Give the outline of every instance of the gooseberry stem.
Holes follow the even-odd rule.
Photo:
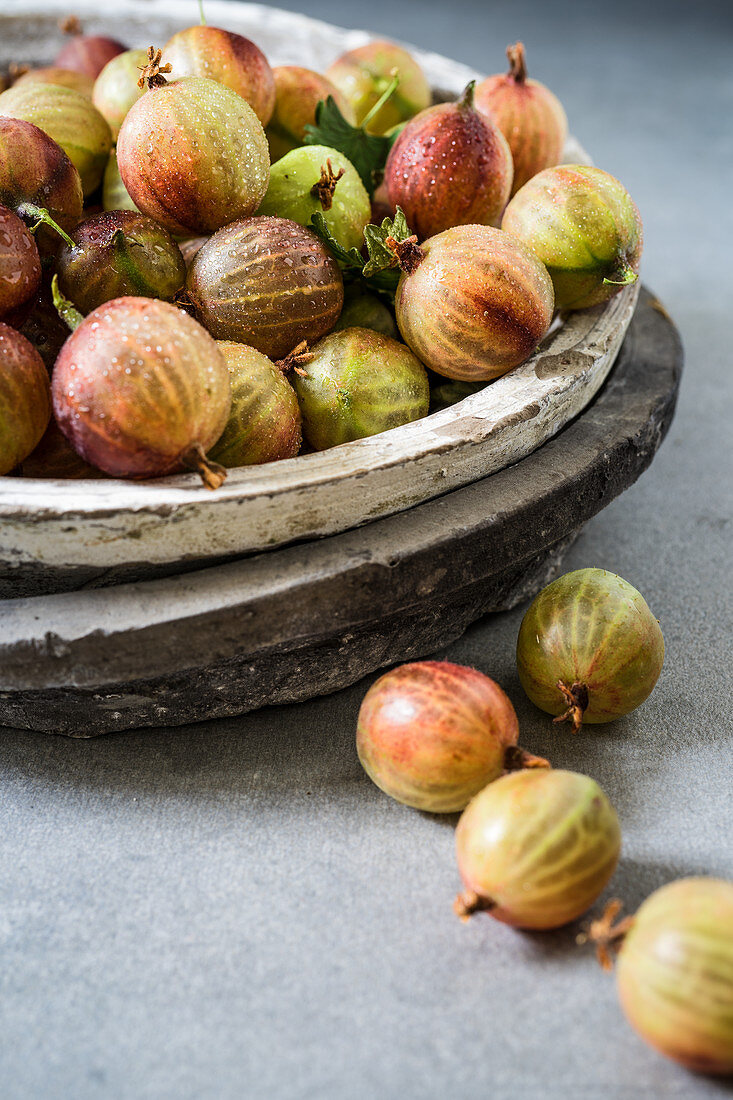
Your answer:
[[[468,83],[456,104],[457,108],[460,110],[474,110],[474,96],[476,81],[473,80]]]
[[[419,245],[417,236],[413,234],[400,242],[393,236],[387,236],[384,242],[387,249],[393,253],[402,271],[409,275],[415,272],[424,258],[425,254],[423,250]]]
[[[18,215],[25,220],[34,220],[34,224],[29,226],[30,232],[35,233],[41,225],[46,225],[53,229],[64,241],[70,248],[76,248],[75,241],[61,228],[46,209],[29,202],[25,202],[20,204],[17,208]]]
[[[622,264],[617,273],[618,278],[604,278],[603,283],[607,285],[624,286],[631,285],[637,281],[639,275],[627,264]]]
[[[198,4],[200,16],[200,21],[201,25],[205,26],[207,25],[207,21],[205,17],[203,4],[203,0],[198,0]]]
[[[362,121],[361,128],[366,129],[367,125],[375,116],[382,107],[392,96],[398,87],[400,82],[399,75],[395,75],[383,94],[369,111]]]
[[[205,487],[212,491],[218,489],[227,478],[227,469],[207,457],[201,444],[196,441],[181,457],[181,461],[184,466],[198,473]]]
[[[580,945],[590,942],[595,945],[598,960],[602,968],[606,971],[612,970],[613,966],[611,951],[618,952],[625,937],[633,926],[635,918],[631,916],[627,916],[615,923],[623,907],[621,899],[612,899],[608,903],[601,917],[590,922],[588,927],[576,937],[576,942]]]
[[[302,369],[302,364],[306,363],[313,359],[313,353],[309,351],[307,341],[302,341],[283,359],[275,361],[275,365],[283,374],[287,374],[291,370],[303,377],[308,377],[307,371]]]
[[[504,762],[505,774],[515,771],[525,770],[531,768],[551,768],[550,762],[546,759],[528,752],[520,747],[515,745],[509,745],[505,751]]]
[[[310,193],[311,197],[318,199],[324,211],[330,210],[333,203],[333,198],[337,184],[346,172],[342,166],[337,174],[333,171],[331,159],[328,158],[325,166],[321,164],[321,174],[319,179],[312,187]]]
[[[468,921],[473,913],[480,911],[488,912],[496,907],[496,903],[490,899],[482,898],[475,891],[469,890],[457,895],[454,901],[453,906],[454,913],[464,922]]]
[[[514,79],[516,83],[524,83],[527,77],[526,58],[523,44],[521,41],[507,47],[506,54],[510,64],[510,70],[509,75]]]
[[[70,300],[64,297],[59,288],[58,275],[54,274],[51,286],[53,304],[59,316],[73,333],[84,320],[84,316],[75,306]]]
[[[584,714],[589,704],[589,694],[587,685],[577,681],[569,686],[563,681],[559,680],[556,685],[564,697],[568,705],[567,709],[560,715],[553,719],[553,723],[560,723],[567,720],[571,722],[572,732],[577,733],[581,728]]]
[[[138,87],[142,90],[165,86],[168,82],[163,74],[170,73],[172,68],[170,63],[162,64],[162,51],[150,45],[147,51],[147,62],[145,66],[140,67],[141,75],[137,83]]]

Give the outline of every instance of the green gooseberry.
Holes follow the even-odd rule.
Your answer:
[[[303,434],[313,448],[320,450],[376,434],[421,418],[428,413],[429,387],[426,369],[406,346],[382,334],[366,328],[351,328],[331,333],[319,341],[300,360],[292,378],[303,418]]]
[[[371,221],[371,208],[369,196],[356,170],[348,159],[335,149],[317,145],[298,148],[289,152],[271,167],[269,186],[258,213],[290,219],[304,226],[310,225],[312,215],[318,212],[322,213],[330,233],[344,249],[362,247],[364,227]]]
[[[355,327],[367,328],[399,340],[399,333],[394,316],[388,307],[375,295],[360,293],[353,294],[346,299],[342,312],[335,326],[335,330],[340,330]]]

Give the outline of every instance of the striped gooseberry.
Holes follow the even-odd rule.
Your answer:
[[[271,167],[269,185],[258,213],[291,219],[305,226],[309,225],[313,214],[321,213],[330,233],[344,249],[359,248],[364,244],[364,229],[371,217],[370,199],[358,173],[349,160],[337,150],[318,144],[291,150]]]
[[[123,121],[132,105],[142,96],[144,90],[139,86],[140,74],[147,64],[147,51],[142,49],[131,49],[118,54],[109,61],[102,70],[93,85],[92,102],[108,123],[114,140],[116,141]]]
[[[404,344],[371,329],[354,327],[332,332],[299,356],[297,369],[293,373],[293,382],[303,418],[303,434],[312,447],[319,450],[380,433],[426,416],[429,406],[429,384],[425,368]]]
[[[160,223],[176,236],[186,237],[211,233],[231,222],[255,212],[266,192],[269,175],[269,150],[262,125],[250,105],[232,89],[205,77],[188,77],[168,84],[161,75],[160,52],[148,49],[147,90],[130,108],[119,131],[116,160],[125,187],[137,208]]]
[[[0,321],[0,475],[6,474],[31,453],[42,437],[50,418],[51,408],[48,373],[39,354],[26,338],[13,328]]]
[[[86,74],[73,70],[52,66],[29,70],[13,82],[14,87],[30,84],[52,84],[70,87],[91,99],[94,85],[94,80]]]
[[[104,67],[112,58],[126,49],[124,44],[108,36],[83,34],[78,20],[73,16],[65,21],[62,28],[69,38],[57,55],[54,64],[57,66],[83,73],[95,80]]]
[[[620,1003],[631,1026],[656,1050],[694,1071],[717,1075],[733,1075],[733,882],[707,877],[688,877],[666,884],[648,897],[634,915],[613,924],[622,904],[612,900],[602,918],[591,923],[588,937],[598,944],[600,959],[605,969],[611,969],[610,945],[620,952],[615,972]]]
[[[0,114],[32,123],[40,128],[64,150],[78,171],[85,196],[91,194],[101,183],[112,144],[112,136],[108,124],[87,96],[71,88],[50,84],[29,84],[12,87],[0,95]]]
[[[343,309],[335,326],[335,330],[358,327],[371,329],[384,335],[394,338],[399,338],[399,334],[393,314],[389,307],[374,294],[366,293],[354,286],[345,292],[345,300]]]
[[[327,69],[325,75],[341,92],[351,106],[358,125],[370,114],[367,129],[369,133],[382,134],[428,107],[431,102],[431,90],[422,68],[409,52],[389,41],[378,40],[345,52]],[[385,93],[395,74],[399,75],[399,85],[393,95],[374,114],[370,113]]]
[[[64,150],[35,124],[20,119],[0,117],[0,203],[11,209],[28,223],[35,224],[40,208],[45,209],[62,229],[69,233],[82,218],[83,196],[80,176]],[[58,235],[49,227],[41,225],[36,233],[36,243],[42,257],[54,256],[58,247]]]
[[[393,245],[402,270],[395,301],[397,322],[404,340],[426,366],[446,378],[468,381],[491,381],[523,362],[533,352],[551,324],[554,300],[551,280],[545,268],[528,248],[500,230],[486,225],[466,225],[453,227],[417,245],[414,238]]]
[[[296,395],[281,370],[261,352],[242,344],[223,341],[218,344],[229,370],[232,398],[230,415],[223,433],[209,453],[209,457],[226,468],[257,464],[295,457],[301,446],[301,418]]]
[[[498,225],[509,197],[513,174],[511,153],[504,135],[494,122],[475,108],[473,100],[475,82],[471,82],[457,102],[439,104],[421,112],[402,129],[391,148],[385,168],[385,180],[389,204],[393,208],[401,207],[413,232],[421,239],[430,238],[454,226],[470,224]]]
[[[207,488],[216,489],[226,477],[224,469],[204,457],[225,428],[231,405],[229,376],[226,364],[214,340],[189,314],[165,302],[139,297],[122,297],[103,304],[82,321],[66,342],[56,362],[51,385],[55,418],[72,446],[88,463],[115,477],[152,478],[188,468],[197,470]]]
[[[103,178],[102,191],[102,208],[107,211],[124,210],[134,210],[138,209],[128,193],[122,180],[117,162],[116,149],[112,148]]]
[[[554,94],[542,84],[527,76],[525,53],[523,44],[518,42],[506,50],[510,65],[510,73],[489,76],[476,87],[475,104],[477,109],[492,118],[509,143],[514,169],[512,194],[516,193],[529,179],[545,168],[556,165],[561,159],[568,128],[567,119],[563,106]]]
[[[8,208],[0,205],[0,321],[19,327],[29,314],[41,281],[41,262],[34,238],[22,220]]]
[[[281,360],[303,341],[313,342],[331,329],[337,320],[343,304],[343,280],[339,266],[314,233],[289,219],[261,216],[234,221],[209,238],[194,256],[188,271],[186,288],[198,318],[216,339],[239,342],[255,348],[274,360]]]
[[[316,121],[316,109],[319,103],[333,97],[346,121],[353,124],[355,120],[354,112],[346,99],[328,78],[312,70],[297,66],[280,66],[273,69],[276,90],[275,109],[266,129],[272,162],[275,162],[291,150],[303,144],[307,125],[314,125]]]
[[[512,703],[497,683],[477,670],[447,662],[425,661],[405,664],[382,675],[367,692],[359,710],[356,745],[361,764],[376,786],[397,801],[420,810],[437,813],[461,811],[475,794],[509,768],[530,765],[543,766],[547,763],[517,749],[518,723]]]
[[[466,888],[457,898],[453,908],[462,919],[481,909],[499,921],[524,929],[547,929],[561,926],[579,917],[597,898],[612,876],[619,856],[621,836],[617,816],[605,793],[593,779],[570,771],[547,769],[528,769],[504,776],[491,783],[469,803],[456,828],[456,847],[458,867]]]
[[[619,181],[601,169],[582,165],[559,165],[544,170],[531,178],[509,202],[502,220],[502,229],[524,243],[546,267],[553,282],[556,308],[567,310],[580,309],[601,304],[638,279],[643,245],[643,230],[640,214],[630,195]]]
[[[269,122],[275,106],[275,78],[265,55],[251,40],[237,33],[205,24],[191,26],[178,32],[167,42],[163,50],[166,61],[171,64],[171,79],[176,80],[185,77],[206,77],[228,87],[244,99],[252,108],[264,127]]]
[[[604,569],[586,568],[565,574],[543,589],[535,598],[521,622],[517,645],[517,667],[523,688],[533,703],[560,721],[570,719],[575,733],[583,723],[606,723],[632,712],[650,695],[661,672],[664,659],[664,642],[660,626],[640,593],[620,577]]]
[[[185,263],[180,250],[168,231],[152,219],[135,211],[117,210],[96,214],[82,222],[71,234],[72,244],[63,244],[57,256],[56,267],[61,290],[85,315],[107,300],[130,295],[171,300],[182,287],[185,279]]]

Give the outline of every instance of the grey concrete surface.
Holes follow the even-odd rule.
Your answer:
[[[574,943],[575,927],[544,935],[520,934],[480,916],[464,927],[450,913],[458,881],[452,854],[452,824],[394,805],[365,779],[354,754],[352,733],[365,683],[334,697],[180,731],[131,733],[83,743],[6,730],[0,735],[0,1095],[7,1100],[190,1098],[438,1098],[469,1095],[510,1100],[729,1097],[730,1085],[690,1075],[647,1049],[622,1021],[611,979]],[[309,13],[402,36],[492,71],[501,66],[504,43],[523,37],[533,71],[562,96],[576,132],[602,165],[622,177],[638,201],[646,224],[645,277],[681,326],[688,361],[678,418],[655,464],[639,483],[591,523],[570,554],[567,566],[598,565],[614,570],[639,587],[662,622],[669,655],[656,693],[633,717],[574,737],[554,727],[522,697],[512,653],[522,611],[480,623],[443,655],[481,668],[503,683],[517,706],[525,746],[599,779],[619,811],[624,837],[622,862],[610,890],[634,906],[661,883],[690,872],[733,876],[731,797],[731,349],[731,115],[733,104],[731,6],[616,4],[373,3],[363,6],[319,0]]]

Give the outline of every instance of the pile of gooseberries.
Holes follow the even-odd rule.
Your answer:
[[[401,47],[380,40],[342,54],[323,74],[298,66],[272,67],[255,42],[206,23],[181,30],[161,47],[85,34],[72,19],[69,38],[52,64],[0,82],[0,242],[0,476],[153,478],[191,468],[215,491],[230,469],[296,458],[303,444],[320,451],[404,425],[457,402],[527,360],[548,330],[555,312],[596,306],[638,279],[642,245],[640,213],[622,184],[600,168],[560,163],[568,128],[564,108],[550,90],[528,76],[523,44],[508,47],[509,71],[469,85],[456,102],[435,104],[419,63]],[[594,778],[558,768],[519,746],[519,719],[505,690],[482,672],[445,662],[421,661],[388,671],[367,691],[358,718],[357,755],[373,782],[397,802],[431,813],[460,813],[455,846],[462,888],[453,906],[463,920],[480,911],[519,929],[554,929],[578,918],[598,899],[614,873],[622,840],[617,813]],[[628,1020],[653,1046],[692,1069],[733,1073],[733,884],[711,879],[685,879],[657,891],[632,918],[615,923],[617,902],[588,929],[605,965],[618,949],[618,992]],[[661,628],[639,592],[604,569],[584,569],[559,578],[538,595],[523,618],[517,645],[518,678],[532,703],[573,729],[618,719],[641,705],[655,687],[665,655]]]
[[[181,29],[165,43],[124,43],[103,35],[88,35],[73,17],[62,25],[67,37],[51,65],[15,68],[0,90],[0,322],[22,332],[52,375],[53,425],[39,443],[29,397],[2,410],[7,455],[34,445],[39,453],[19,453],[10,473],[20,476],[155,478],[195,466],[209,488],[219,487],[227,469],[284,460],[384,432],[448,407],[527,360],[546,333],[557,307],[580,308],[603,300],[637,277],[642,223],[623,185],[599,169],[558,165],[568,129],[557,97],[527,74],[522,44],[509,48],[510,72],[470,83],[456,102],[436,104],[420,64],[403,47],[378,40],[338,56],[323,74],[295,64],[273,68],[255,41],[205,21],[200,24]],[[76,457],[58,456],[61,437]]]

